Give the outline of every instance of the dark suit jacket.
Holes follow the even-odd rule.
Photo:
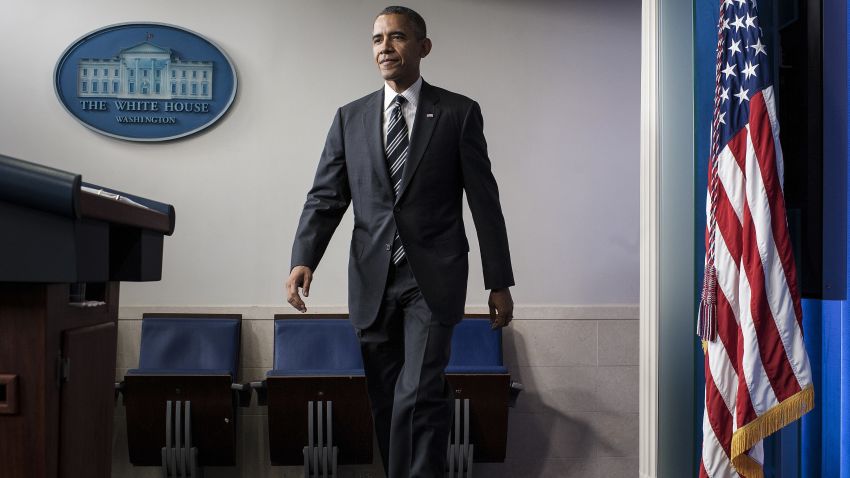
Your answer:
[[[491,172],[480,109],[477,103],[468,98],[423,82],[400,192],[394,199],[382,140],[383,88],[338,109],[327,138],[312,187],[307,196],[294,241],[291,266],[304,265],[315,270],[348,205],[353,202],[354,224],[349,263],[349,315],[355,327],[365,329],[377,318],[391,260],[391,245],[397,227],[412,270],[427,304],[441,323],[455,323],[462,318],[466,296],[469,248],[462,216],[462,196],[465,189],[479,239],[486,289],[508,287],[514,284],[505,225],[499,201],[497,184]]]

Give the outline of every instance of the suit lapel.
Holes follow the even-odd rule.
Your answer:
[[[396,204],[402,198],[425,152],[439,117],[439,111],[436,105],[439,99],[432,87],[423,80],[410,143],[410,152],[404,168],[401,187],[396,199]]]
[[[363,123],[366,136],[366,141],[370,152],[369,159],[376,171],[378,177],[381,181],[383,186],[389,190],[392,190],[383,142],[382,122],[383,116],[383,97],[384,87],[374,93],[368,101],[363,116]]]

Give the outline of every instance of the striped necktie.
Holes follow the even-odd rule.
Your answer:
[[[400,190],[405,163],[408,156],[409,146],[408,129],[402,111],[402,106],[406,99],[398,94],[393,101],[387,124],[386,154],[391,182],[394,190],[394,197],[398,197]],[[406,256],[397,230],[392,245],[392,259],[395,264],[399,264]]]

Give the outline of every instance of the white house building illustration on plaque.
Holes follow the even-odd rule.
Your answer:
[[[163,48],[146,41],[121,50],[115,58],[107,59],[96,59],[84,58],[79,61],[78,68],[77,97],[105,97],[143,99],[188,99],[211,100],[213,84],[213,61],[188,61],[178,58],[171,49]]]

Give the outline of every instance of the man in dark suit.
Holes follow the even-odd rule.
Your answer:
[[[465,190],[478,236],[493,328],[506,326],[513,317],[513,303],[509,289],[514,283],[504,221],[486,147],[480,106],[469,98],[429,85],[421,79],[419,63],[432,49],[422,16],[404,7],[387,7],[375,18],[372,39],[374,58],[385,83],[381,89],[340,108],[336,114],[298,225],[292,252],[291,273],[286,285],[289,303],[302,312],[307,311],[298,289],[307,297],[314,272],[349,203],[354,206],[354,225],[349,264],[349,314],[360,341],[378,440],[384,466],[390,478],[428,478],[444,476],[453,397],[443,372],[449,361],[452,329],[463,317],[467,283],[469,249],[462,216],[462,197]]]

